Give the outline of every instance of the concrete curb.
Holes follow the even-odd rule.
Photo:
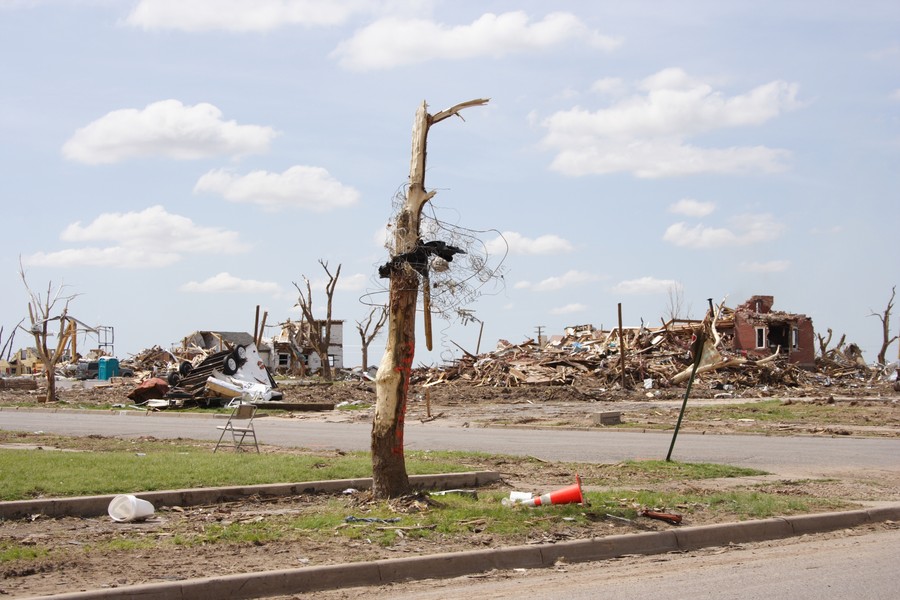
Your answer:
[[[254,495],[264,497],[287,496],[309,493],[334,493],[350,488],[361,490],[372,488],[372,478],[352,479],[315,481],[308,482],[225,487],[198,488],[134,493],[136,497],[150,502],[157,508],[163,506],[183,506],[205,505],[238,500]],[[34,499],[16,501],[0,502],[0,518],[9,520],[25,518],[31,515],[40,514],[51,517],[75,516],[82,517],[95,517],[107,514],[108,506],[116,494],[62,498]],[[480,487],[500,480],[500,474],[491,470],[433,475],[412,475],[408,477],[414,490],[444,490],[458,488]]]
[[[827,532],[866,524],[900,519],[900,504],[876,509],[827,513],[685,528],[674,528],[668,531],[621,535],[553,544],[520,546],[357,563],[351,563],[262,572],[97,590],[36,597],[31,600],[120,600],[137,598],[141,600],[235,600],[305,593],[334,589],[394,583],[426,579],[456,577],[499,569],[551,567],[560,559],[573,563],[608,559],[630,554],[646,555],[724,545],[779,539],[797,535]]]

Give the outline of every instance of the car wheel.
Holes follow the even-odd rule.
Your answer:
[[[238,367],[237,361],[233,355],[229,354],[225,359],[223,363],[223,372],[227,375],[232,375],[237,371]]]
[[[180,380],[180,376],[178,372],[172,371],[167,376],[167,383],[172,387],[177,386]]]
[[[244,364],[247,359],[247,352],[245,346],[241,345],[237,346],[232,354],[236,361],[239,366]]]
[[[187,361],[185,361],[180,364],[179,369],[179,374],[183,377],[187,376],[193,369],[193,364]]]

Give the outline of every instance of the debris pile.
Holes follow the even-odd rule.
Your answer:
[[[452,365],[441,368],[424,368],[417,371],[415,381],[425,387],[451,382],[477,386],[510,387],[536,385],[648,390],[684,385],[690,375],[692,363],[691,346],[694,334],[705,327],[709,334],[696,380],[711,388],[728,392],[740,388],[790,387],[795,388],[837,385],[864,385],[874,377],[855,345],[833,350],[820,359],[813,358],[811,321],[805,316],[771,311],[771,297],[755,296],[735,310],[719,305],[712,320],[671,319],[657,327],[645,326],[606,330],[587,325],[567,327],[564,334],[539,345],[532,338],[516,345],[501,339],[494,351],[476,355],[467,352]]]
[[[190,405],[209,406],[220,406],[236,399],[256,403],[280,400],[283,394],[273,389],[278,385],[260,357],[255,344],[248,344],[210,353],[197,347],[176,353],[155,347],[140,353],[134,360],[150,375],[128,395],[137,403],[144,403],[159,408]],[[187,360],[192,354],[194,360]]]

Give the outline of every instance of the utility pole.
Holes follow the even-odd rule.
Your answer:
[[[622,315],[622,303],[618,303],[618,325],[619,347],[620,358],[621,378],[621,386],[624,391],[626,388],[625,353],[625,346]]]
[[[543,330],[546,326],[540,325],[536,326],[537,339],[537,343],[539,347],[543,347],[542,334]]]

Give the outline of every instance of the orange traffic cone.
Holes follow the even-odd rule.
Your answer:
[[[581,487],[581,482],[580,478],[576,473],[576,483],[566,487],[522,502],[523,506],[539,506],[551,504],[566,504],[571,503],[584,504],[584,500]]]

